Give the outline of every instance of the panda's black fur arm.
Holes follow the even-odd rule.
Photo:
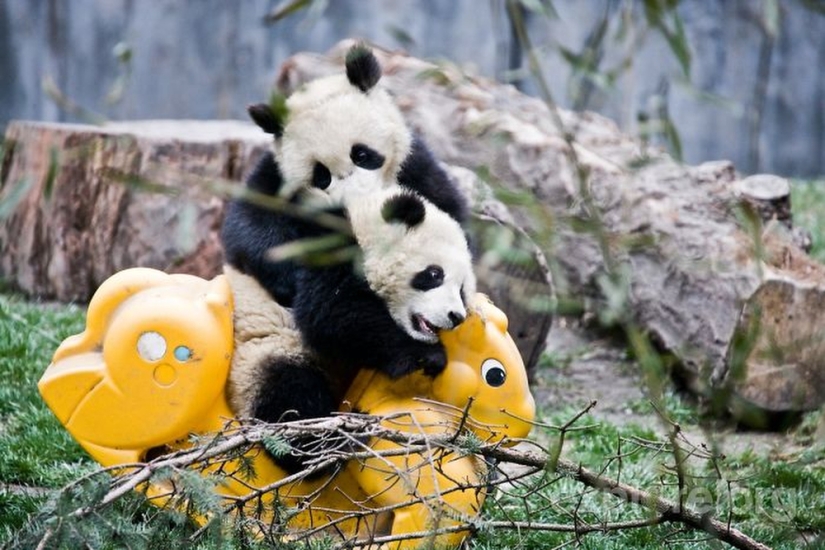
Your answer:
[[[330,389],[330,382],[323,370],[319,368],[309,359],[285,358],[275,358],[261,371],[266,374],[261,381],[260,391],[253,406],[253,417],[269,422],[281,422],[299,419],[324,417],[337,408],[337,403]]]
[[[288,218],[280,214],[241,199],[235,199],[228,204],[222,229],[221,238],[224,250],[225,261],[243,273],[253,276],[282,306],[289,307],[295,294],[295,279],[294,272],[297,267],[293,262],[281,262],[276,264],[267,260],[265,254],[271,247],[298,237],[298,227]],[[282,177],[272,154],[267,152],[261,159],[247,180],[247,188],[269,195],[276,195],[282,184]]]
[[[414,190],[427,199],[437,207],[444,211],[461,224],[465,223],[469,216],[469,207],[464,196],[457,188],[432,154],[422,139],[417,135],[413,137],[411,152],[402,163],[397,182],[402,186]]]
[[[268,251],[274,247],[297,240],[321,235],[329,231],[307,221],[293,217],[241,199],[235,199],[228,204],[221,235],[226,262],[240,271],[253,277],[267,290],[278,303],[286,307],[292,307],[296,291],[296,273],[305,267],[292,260],[274,262],[267,258]],[[247,188],[271,196],[276,195],[282,186],[282,176],[272,153],[268,152],[263,156],[247,179]],[[336,213],[343,216],[343,212]]]
[[[395,378],[420,368],[430,375],[438,374],[446,366],[446,354],[441,343],[430,344],[413,339],[393,320],[385,303],[369,287],[366,281],[354,273],[350,265],[339,265],[317,270],[305,270],[299,273],[298,290],[293,311],[296,322],[307,346],[328,360],[353,371],[360,368],[369,368],[382,371]]]

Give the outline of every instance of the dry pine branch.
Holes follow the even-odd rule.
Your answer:
[[[287,439],[309,433],[336,441],[316,462],[310,464],[305,470],[252,492],[242,499],[227,499],[226,510],[240,509],[248,502],[286,485],[349,460],[360,460],[377,454],[363,443],[370,438],[378,438],[403,445],[393,451],[383,451],[384,455],[395,453],[420,453],[428,450],[433,457],[438,450],[461,454],[472,452],[498,463],[497,477],[477,490],[487,490],[491,485],[505,490],[537,474],[547,472],[571,479],[591,489],[610,495],[623,502],[644,507],[651,512],[649,517],[639,520],[609,523],[585,523],[575,516],[569,524],[511,520],[490,521],[479,518],[461,525],[437,528],[431,532],[375,537],[371,540],[345,540],[334,547],[347,548],[392,542],[406,538],[420,538],[451,531],[514,529],[521,531],[546,531],[569,532],[577,536],[589,533],[643,528],[666,523],[678,524],[707,534],[736,548],[749,550],[769,548],[726,523],[689,507],[596,472],[533,444],[526,444],[517,448],[479,443],[462,446],[462,440],[453,434],[418,436],[380,426],[382,418],[353,414],[343,414],[335,417],[278,424],[232,424],[222,434],[195,447],[161,456],[148,463],[117,467],[109,491],[95,504],[77,508],[68,515],[76,520],[94,514],[151,479],[155,472],[172,470],[177,471],[223,460],[229,455],[237,456],[252,446],[261,444],[269,438]],[[345,514],[344,519],[388,512],[410,503],[402,502],[397,505],[377,510],[366,509]],[[290,535],[292,540],[308,538],[330,525]],[[48,531],[41,542],[43,547],[51,536]],[[571,427],[569,423],[562,427],[562,433]],[[341,445],[342,440],[351,445]]]

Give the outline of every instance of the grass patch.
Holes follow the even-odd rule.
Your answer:
[[[60,340],[85,328],[82,308],[28,303],[14,296],[0,296],[0,398],[0,546],[16,539],[25,548],[37,546],[39,533],[55,525],[42,511],[73,509],[105,488],[106,477],[97,475],[73,491],[56,491],[97,469],[48,410],[37,393],[36,384]],[[816,545],[815,538],[825,530],[825,449],[812,445],[794,454],[763,456],[749,450],[713,463],[699,458],[692,460],[688,504],[709,509],[747,534],[780,550]],[[633,425],[613,425],[586,415],[575,424],[579,428],[566,434],[564,457],[644,490],[675,500],[677,494],[672,475],[673,456],[667,449],[668,442],[652,430]],[[78,540],[89,540],[94,548],[252,548],[258,545],[229,531],[214,530],[210,537],[202,535],[194,542],[186,542],[195,531],[180,514],[159,511],[134,494],[120,500],[107,516],[93,517],[76,524],[51,547],[78,548]],[[571,525],[574,516],[581,522],[596,524],[650,518],[649,509],[623,503],[611,496],[585,490],[581,484],[547,473],[527,479],[525,486],[499,489],[487,500],[482,520],[527,520]],[[677,524],[580,536],[577,547],[610,550],[664,547],[694,549],[716,547],[701,533],[680,530]],[[554,547],[570,544],[576,537],[568,533],[485,530],[482,522],[479,533],[470,544],[470,549],[493,550]],[[690,407],[675,394],[666,394],[664,405],[684,426],[698,422]],[[546,421],[561,426],[578,411],[548,412]],[[552,442],[557,432],[537,427],[536,439]],[[647,405],[641,402],[631,405],[641,412]],[[326,545],[318,541],[310,546],[320,549]]]
[[[49,363],[52,354],[61,340],[84,329],[84,315],[79,307],[38,305],[27,303],[14,296],[0,295],[0,378],[3,382],[0,386],[0,510],[0,543],[23,525],[28,515],[39,510],[50,490],[59,488],[92,468],[91,462],[43,403],[36,388],[37,381]]]
[[[819,262],[825,263],[825,218],[822,214],[825,210],[825,180],[804,181],[794,180],[791,184],[791,201],[793,220],[794,225],[808,230],[812,238],[812,247],[810,255]]]
[[[685,504],[701,511],[711,511],[716,519],[726,520],[749,536],[776,549],[821,548],[824,541],[817,539],[825,530],[825,448],[813,448],[783,456],[761,456],[751,451],[713,461],[698,456],[705,450],[700,446],[696,457],[689,461]],[[565,458],[656,495],[678,502],[678,492],[673,473],[673,456],[668,449],[669,442],[662,435],[636,425],[616,426],[585,415],[577,424],[588,428],[568,433],[565,438]],[[516,495],[500,490],[486,503],[484,519],[527,521],[570,525],[576,516],[581,524],[598,525],[611,522],[625,522],[650,518],[652,512],[640,506],[623,504],[613,496],[584,489],[579,483],[549,475],[535,493],[524,487]],[[475,548],[490,550],[561,547],[571,543],[581,548],[607,550],[675,548],[684,549],[727,548],[720,543],[714,543],[702,532],[682,531],[676,523],[659,526],[583,535],[579,539],[568,533],[548,532],[482,531],[473,544]],[[574,410],[550,416],[549,423],[560,425],[573,416]],[[525,493],[531,496],[526,500],[521,496]]]

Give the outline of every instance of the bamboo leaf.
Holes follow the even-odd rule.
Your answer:
[[[58,157],[58,150],[56,147],[52,147],[49,151],[49,163],[44,185],[44,197],[47,201],[50,200],[53,192],[56,179],[59,170]]]
[[[526,9],[532,12],[537,13],[545,17],[552,18],[557,18],[558,14],[551,0],[519,0],[519,3]]]
[[[677,128],[670,117],[663,119],[663,130],[665,138],[670,147],[671,153],[676,160],[681,161],[683,160],[683,150],[681,140]]]
[[[392,25],[387,28],[390,35],[405,49],[410,50],[415,47],[416,43],[413,37],[404,29],[398,26]]]
[[[321,16],[328,6],[328,0],[285,0],[271,11],[263,17],[264,24],[273,24],[295,14],[300,11],[304,10],[308,11],[308,19],[313,22]]]
[[[684,28],[681,17],[674,11],[675,34],[669,33],[665,34],[673,52],[680,64],[684,75],[689,78],[690,74],[691,60],[691,55],[688,40]]]
[[[777,0],[763,0],[762,19],[763,27],[767,35],[772,38],[776,38],[778,34],[780,25],[780,8]]]
[[[13,213],[18,205],[24,198],[32,186],[32,180],[29,178],[18,181],[16,185],[12,185],[6,193],[0,199],[0,221]]]
[[[312,2],[312,0],[286,0],[277,6],[270,12],[264,16],[264,24],[272,24],[281,20],[308,7]]]
[[[308,265],[329,265],[346,261],[352,259],[359,249],[348,236],[338,233],[332,233],[326,235],[297,240],[274,247],[266,253],[267,259],[274,262],[289,260],[296,260]]]

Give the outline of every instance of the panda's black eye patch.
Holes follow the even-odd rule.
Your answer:
[[[351,161],[357,166],[369,170],[375,170],[382,167],[385,161],[385,157],[373,149],[363,144],[358,143],[352,146],[350,155]]]
[[[316,162],[313,169],[312,180],[312,186],[324,190],[331,184],[331,174],[328,168],[319,162]]]
[[[431,265],[419,272],[414,276],[411,282],[411,287],[420,291],[425,291],[440,287],[444,281],[444,270],[439,266],[435,265]]]

